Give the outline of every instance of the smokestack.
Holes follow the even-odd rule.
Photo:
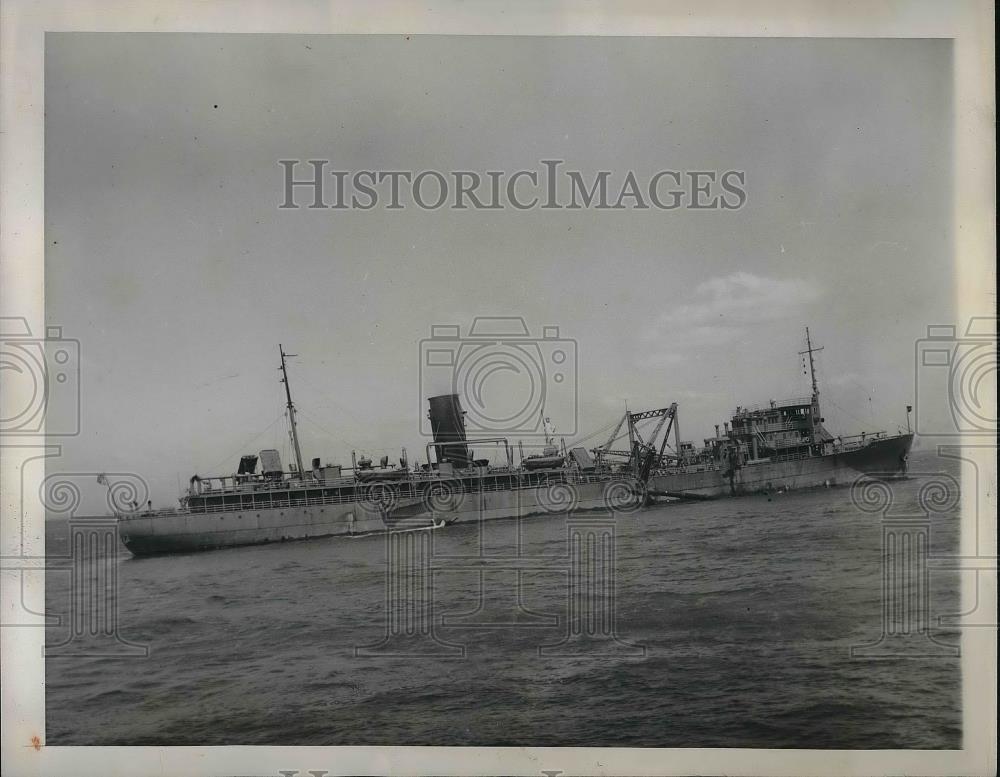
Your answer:
[[[434,443],[455,443],[435,446],[435,451],[438,463],[447,462],[457,467],[471,467],[471,458],[466,443],[466,433],[464,419],[465,414],[457,394],[447,394],[429,398],[429,416]]]

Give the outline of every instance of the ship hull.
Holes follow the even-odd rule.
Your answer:
[[[119,522],[120,537],[128,550],[136,556],[188,552],[318,538],[383,533],[390,529],[423,529],[452,524],[594,510],[631,510],[641,506],[645,498],[632,480],[620,477],[598,477],[575,483],[556,476],[551,483],[523,488],[455,488],[452,496],[439,500],[410,498],[396,502],[388,510],[363,502],[253,509],[128,516]],[[874,441],[855,450],[788,461],[754,463],[728,474],[721,469],[654,474],[645,492],[654,497],[711,498],[851,483],[861,474],[904,475],[912,434]]]
[[[148,555],[185,552],[334,536],[350,536],[384,530],[386,524],[380,512],[366,507],[361,503],[346,503],[341,505],[307,506],[291,506],[278,509],[242,510],[184,513],[146,517],[134,515],[119,521],[119,531],[122,542],[133,555]]]
[[[411,530],[433,528],[451,524],[598,509],[634,509],[642,503],[641,491],[630,480],[616,477],[571,483],[556,478],[551,484],[515,489],[481,489],[460,491],[456,487],[452,496],[440,500],[416,499],[397,500],[389,509],[378,509],[364,502],[349,502],[337,505],[287,506],[273,509],[190,512],[150,516],[129,516],[118,521],[121,541],[132,554],[138,556],[189,552],[319,538],[383,533],[389,530]]]
[[[877,474],[890,477],[905,475],[906,461],[912,442],[912,434],[874,440],[865,446],[853,450],[793,460],[748,464],[730,473],[720,468],[700,471],[682,471],[654,475],[649,481],[649,490],[653,494],[683,498],[711,498],[851,483],[862,474]]]
[[[600,510],[632,510],[644,504],[643,490],[632,480],[616,478],[598,482],[568,483],[558,482],[533,488],[470,492],[457,495],[450,504],[434,505],[429,514],[436,525],[504,519],[515,517],[524,518],[541,515]]]

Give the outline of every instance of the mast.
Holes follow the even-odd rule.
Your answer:
[[[811,380],[812,393],[814,400],[819,395],[814,365],[813,353],[822,351],[824,347],[813,348],[811,344],[810,332],[808,327],[806,327],[807,349],[798,353],[801,355],[808,354],[809,365]]]
[[[812,393],[811,402],[812,409],[811,416],[811,424],[812,428],[811,441],[814,445],[816,441],[816,427],[819,417],[818,387],[816,378],[813,354],[822,350],[822,347],[813,348],[808,325],[806,328],[807,350],[798,353],[801,355],[808,355],[809,367],[811,382]]]
[[[281,344],[279,344],[279,351],[281,358],[281,371],[283,376],[281,381],[285,387],[292,439],[298,474],[299,478],[303,478],[303,465],[298,436],[294,405],[291,397],[286,366],[286,357],[293,357],[297,355],[293,354],[288,354],[284,352]]]

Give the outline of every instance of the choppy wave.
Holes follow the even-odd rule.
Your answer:
[[[384,537],[320,540],[183,556],[118,560],[118,631],[125,640],[149,646],[147,659],[110,655],[47,660],[48,744],[368,744],[788,747],[807,748],[955,748],[961,746],[960,666],[957,658],[859,660],[850,658],[851,646],[876,641],[881,634],[881,525],[878,517],[852,508],[848,488],[661,507],[616,518],[615,645],[599,651],[567,644],[567,517],[553,516],[499,522],[434,531],[433,624],[438,655],[377,654],[387,635]],[[956,573],[934,573],[931,594],[933,615],[959,612]],[[50,613],[69,614],[69,575],[51,575],[45,592]],[[933,517],[934,553],[954,551],[956,514]],[[520,558],[521,570],[478,571],[479,556]],[[50,551],[65,552],[65,524],[47,526]],[[67,640],[68,618],[46,635],[51,645]],[[958,632],[933,628],[932,637],[943,644],[957,645]],[[896,484],[916,505],[918,481]],[[465,658],[447,651],[464,646]]]

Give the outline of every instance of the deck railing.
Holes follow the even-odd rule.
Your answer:
[[[799,420],[768,422],[756,422],[751,424],[752,431],[768,434],[767,433],[783,431],[788,431],[808,429],[810,425],[807,417],[804,416]]]
[[[748,406],[740,406],[739,412],[734,415],[738,417],[745,414],[787,407],[794,407],[798,406],[811,405],[812,401],[812,397],[796,397],[776,401]]]
[[[466,494],[542,488],[558,484],[576,485],[634,479],[629,472],[608,472],[589,474],[570,472],[553,472],[519,476],[510,473],[488,474],[484,476],[443,478],[431,477],[412,480],[358,482],[342,488],[350,488],[352,492],[295,498],[290,495],[303,489],[293,488],[254,492],[255,503],[235,503],[237,496],[232,496],[233,502],[228,504],[193,506],[183,509],[176,508],[121,514],[117,517],[122,521],[183,515],[274,509],[366,502],[366,495],[372,495],[373,487],[383,487],[393,490],[397,499],[421,499],[437,485],[453,488],[455,494]],[[400,493],[402,485],[415,486]],[[272,497],[268,503],[259,498],[266,495]],[[238,498],[245,498],[250,495],[243,493]],[[275,495],[288,498],[273,499]]]
[[[884,439],[888,437],[887,431],[879,431],[878,432],[847,436],[843,437],[837,437],[833,441],[835,451],[840,452],[854,450],[864,447],[874,441]]]

